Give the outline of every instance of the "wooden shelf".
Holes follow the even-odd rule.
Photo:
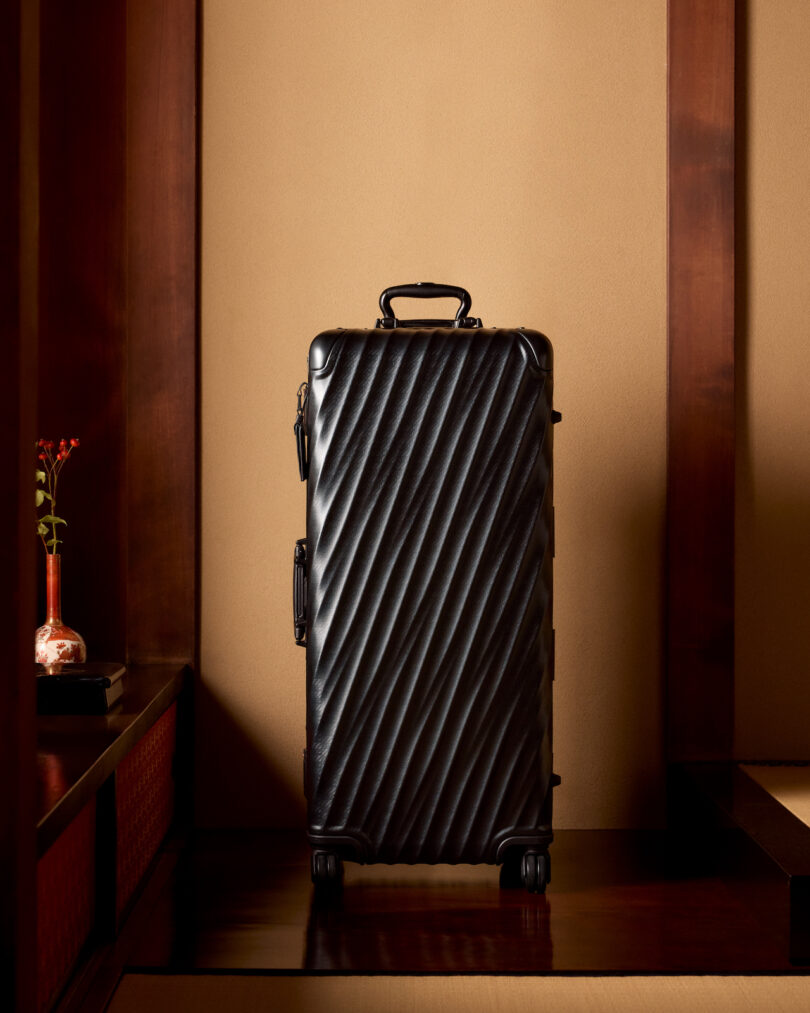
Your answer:
[[[130,666],[126,672],[123,697],[107,715],[39,716],[37,724],[38,795],[37,800],[37,851],[39,857],[45,852],[100,788],[113,771],[179,695],[190,675],[188,667],[167,663]]]

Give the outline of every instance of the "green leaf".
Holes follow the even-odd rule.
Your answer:
[[[46,525],[40,522],[37,527],[37,535],[43,536],[48,533],[48,529]]]
[[[52,502],[53,502],[53,498],[51,494],[43,490],[42,492],[44,497],[45,498]]]
[[[40,521],[47,524],[63,524],[67,525],[67,522],[63,519],[50,514],[40,517]]]
[[[44,501],[45,497],[43,490],[37,489],[35,492],[35,506],[40,507]]]
[[[45,472],[39,469],[35,469],[35,477],[37,482],[44,482],[47,477]]]
[[[57,544],[61,544],[62,540],[56,539],[57,538],[53,538],[48,540],[46,543],[49,546],[54,546],[54,548]]]

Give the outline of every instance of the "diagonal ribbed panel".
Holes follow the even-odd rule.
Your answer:
[[[334,332],[327,365],[310,373],[309,409],[307,696],[309,825],[312,836],[357,839],[366,861],[493,861],[497,842],[508,835],[550,832],[545,801],[550,787],[552,642],[551,611],[551,371],[539,368],[531,344],[546,341],[538,333],[500,330],[400,329]]]

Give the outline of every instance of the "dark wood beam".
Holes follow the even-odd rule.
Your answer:
[[[670,760],[727,759],[732,755],[734,718],[734,549],[735,347],[734,290],[735,264],[735,0],[669,0],[668,332],[669,354],[668,390],[667,655],[668,752]]]
[[[4,533],[0,543],[0,641],[3,645],[3,662],[0,668],[0,764],[3,773],[0,788],[0,1007],[24,1013],[36,1009],[36,911],[32,898],[36,896],[35,803],[35,706],[32,668],[35,621],[35,543],[32,507],[36,400],[37,294],[39,43],[39,0],[17,0],[4,5],[0,35],[0,100],[2,131],[0,166],[0,322],[2,329],[3,367],[0,371],[0,429],[3,439],[6,479],[0,499],[0,521]]]
[[[196,654],[197,507],[196,427],[197,423],[197,0],[141,0],[126,7],[127,63],[127,188],[126,192],[128,447],[127,499],[130,515],[128,554],[128,659],[138,662],[165,660],[192,661]]]

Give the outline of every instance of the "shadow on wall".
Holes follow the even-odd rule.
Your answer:
[[[295,792],[281,774],[267,761],[267,757],[236,717],[202,680],[198,679],[195,687],[196,737],[196,824],[203,827],[233,826],[233,812],[239,812],[239,824],[246,827],[305,827],[305,803],[303,791]]]
[[[737,519],[736,754],[739,759],[784,761],[810,759],[810,632],[808,628],[808,604],[810,600],[810,488],[767,487],[760,477],[755,494],[750,483],[739,482]]]
[[[660,828],[665,825],[666,769],[666,683],[664,642],[666,623],[665,557],[666,551],[666,481],[648,488],[646,499],[627,512],[625,535],[628,550],[628,572],[634,576],[626,603],[635,619],[632,638],[625,647],[627,673],[619,700],[620,710],[630,716],[628,734],[632,739],[647,735],[647,741],[637,755],[644,756],[645,766],[637,772],[628,804],[633,812],[646,814],[642,826]]]
[[[666,692],[663,648],[665,623],[665,484],[639,481],[635,499],[630,499],[618,518],[616,566],[619,604],[615,617],[618,632],[614,663],[614,678],[609,691],[613,698],[608,704],[614,711],[613,726],[617,739],[610,748],[618,766],[616,776],[624,794],[623,804],[628,814],[622,826],[661,828],[665,823]],[[596,762],[607,762],[604,756]]]
[[[752,199],[763,200],[762,180],[750,181],[750,133],[749,86],[751,10],[739,22],[737,47],[736,226],[735,312],[736,316],[736,511],[735,756],[740,760],[810,760],[810,633],[807,614],[810,601],[810,435],[806,399],[792,383],[790,372],[808,363],[804,333],[789,335],[790,320],[802,319],[806,285],[797,260],[790,289],[791,305],[772,308],[782,313],[772,332],[753,329],[752,307],[755,295],[760,301],[772,282],[751,277]],[[766,405],[754,397],[755,364],[762,366],[767,352],[768,374],[764,388],[780,398]],[[802,242],[803,226],[797,217],[795,230],[779,237],[780,247],[769,252],[779,258]],[[779,356],[786,365],[779,369]]]
[[[589,376],[581,382],[586,391],[582,416],[568,410],[556,449],[559,481],[556,486],[557,554],[555,561],[555,616],[557,655],[555,691],[555,768],[564,781],[555,794],[555,826],[568,829],[642,827],[661,827],[664,822],[664,680],[663,667],[665,472],[660,454],[664,452],[663,433],[647,420],[651,443],[642,453],[643,468],[629,454],[600,452],[595,444],[603,437],[599,419],[587,415],[588,383],[596,387],[599,378]],[[643,411],[631,404],[611,437],[615,448],[628,445],[627,433],[645,426]]]

